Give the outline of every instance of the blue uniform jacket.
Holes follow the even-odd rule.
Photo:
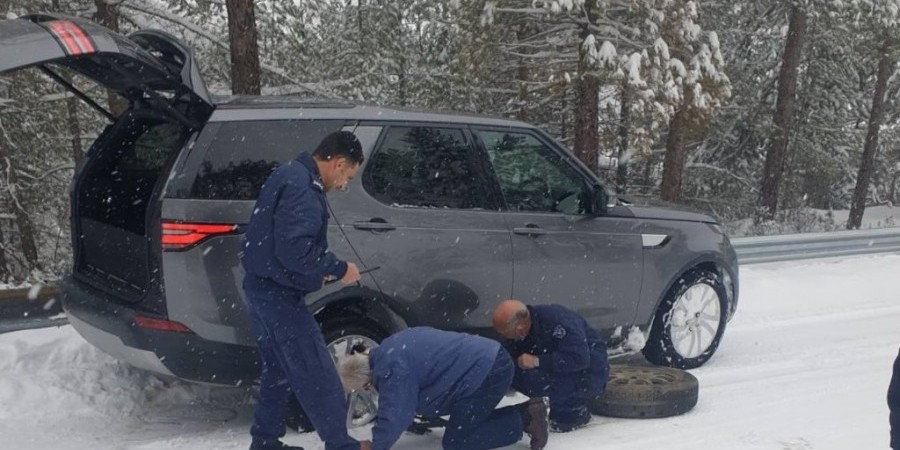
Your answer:
[[[582,372],[599,373],[607,364],[606,344],[596,331],[578,314],[560,305],[537,305],[528,307],[532,318],[532,328],[523,340],[509,342],[507,347],[514,359],[526,352],[539,357],[539,370],[551,373],[558,372]]]
[[[308,154],[301,153],[296,159],[274,171],[263,185],[246,232],[242,260],[243,267],[248,275],[271,280],[287,288],[308,293],[321,289],[325,276],[343,277],[348,265],[327,251],[327,225],[329,217],[327,210],[324,189],[316,164]]]
[[[369,352],[374,385],[379,394],[378,412],[372,433],[374,450],[385,450],[390,449],[412,422],[416,413],[432,418],[448,414],[454,401],[468,396],[481,386],[497,358],[500,348],[499,342],[478,336],[437,330],[425,327],[416,327],[401,331],[384,340],[381,345]]]

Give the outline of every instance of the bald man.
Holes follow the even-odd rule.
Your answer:
[[[567,432],[583,427],[589,422],[591,415],[587,407],[589,400],[604,391],[609,373],[606,345],[597,332],[578,314],[560,305],[541,305],[527,306],[518,300],[505,300],[498,305],[493,314],[493,324],[496,331],[507,340],[506,346],[515,360],[517,366],[512,387],[530,397],[549,397],[551,430],[558,432]]]

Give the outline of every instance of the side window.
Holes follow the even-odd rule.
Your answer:
[[[481,177],[477,176],[477,164],[473,150],[466,142],[462,129],[430,127],[417,127],[392,127],[388,129],[380,147],[376,151],[366,169],[363,179],[365,189],[379,201],[390,205],[463,209],[486,208],[487,199]]]
[[[345,122],[341,120],[275,120],[271,121],[246,121],[224,122],[216,129],[207,147],[199,150],[185,165],[184,174],[189,175],[196,174],[186,197],[199,199],[234,200],[255,200],[264,182],[276,167],[295,158],[301,152],[311,153],[325,136],[341,129]],[[186,196],[177,189],[176,196]]]
[[[484,144],[495,172],[508,208],[512,211],[553,212],[568,214],[583,214],[587,211],[584,202],[585,185],[583,177],[556,152],[529,133],[481,130],[476,132]]]

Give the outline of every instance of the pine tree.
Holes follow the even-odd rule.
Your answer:
[[[864,149],[861,159],[847,226],[848,229],[860,229],[874,167],[875,154],[878,148],[879,135],[885,112],[885,96],[889,79],[896,71],[895,67],[900,44],[900,6],[896,1],[874,0],[869,4],[863,4],[863,13],[869,19],[861,21],[875,29],[873,45],[880,41],[880,48],[877,55],[877,68],[875,86],[871,104]]]

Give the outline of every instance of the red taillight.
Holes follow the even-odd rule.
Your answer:
[[[182,333],[192,333],[192,331],[184,325],[180,323],[168,320],[156,319],[143,316],[135,316],[134,322],[137,327],[143,328],[151,330]]]
[[[181,250],[186,249],[212,236],[219,235],[229,234],[234,232],[237,226],[232,224],[208,224],[186,223],[162,222],[162,235],[161,239],[163,249],[170,250]]]

